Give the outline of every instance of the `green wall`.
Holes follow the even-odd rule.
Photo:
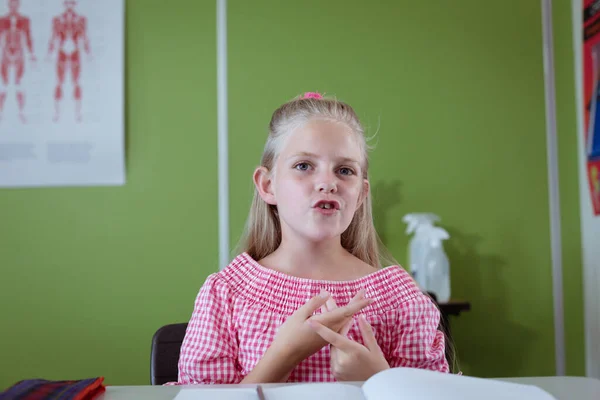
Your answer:
[[[483,376],[545,375],[554,373],[554,343],[542,47],[541,3],[517,1],[499,2],[462,1],[458,4],[446,2],[322,1],[313,0],[296,3],[261,0],[251,2],[229,1],[230,113],[231,160],[231,241],[236,244],[251,200],[251,170],[259,161],[271,112],[283,101],[301,92],[316,90],[336,95],[356,107],[371,134],[377,132],[377,147],[371,157],[371,179],[375,200],[375,222],[386,244],[401,263],[405,263],[408,240],[401,217],[408,212],[433,211],[441,215],[452,236],[446,247],[452,262],[453,295],[472,302],[472,310],[451,322],[463,372]],[[565,288],[567,292],[569,373],[583,373],[581,334],[580,262],[566,264]],[[566,256],[576,254],[579,239],[573,234],[565,241]],[[577,215],[571,208],[578,201],[572,196],[562,204],[568,218]],[[570,38],[569,18],[559,18],[560,32]],[[565,235],[578,224],[575,219],[562,225]],[[573,164],[560,172],[565,176],[576,176]],[[560,70],[563,80],[571,72]]]
[[[163,324],[188,320],[197,290],[207,274],[218,266],[217,222],[216,121],[215,2],[179,1],[181,8],[161,0],[127,1],[126,79],[127,113],[127,183],[124,187],[0,190],[0,295],[2,299],[0,354],[0,389],[22,378],[71,379],[105,375],[107,384],[148,384],[150,340],[155,330]]]
[[[453,236],[446,246],[452,262],[453,295],[471,301],[473,310],[451,321],[463,372],[480,376],[546,375],[554,373],[553,330],[543,86],[540,2],[461,2],[459,7],[446,2],[397,2],[345,0],[290,2],[229,0],[229,54],[231,237],[233,247],[239,238],[252,193],[251,174],[260,157],[271,112],[280,103],[303,91],[316,90],[336,95],[355,106],[371,134],[377,132],[377,147],[371,156],[376,226],[398,261],[405,264],[407,242],[401,217],[412,211],[435,211]],[[22,378],[72,379],[103,375],[107,384],[148,384],[150,338],[162,324],[188,320],[196,293],[207,275],[217,269],[216,48],[215,1],[128,0],[127,10],[127,183],[124,187],[0,190],[0,295],[3,303],[0,348],[0,389]],[[570,12],[567,0],[555,6],[558,82],[561,177],[569,374],[583,374],[581,269],[575,149]]]

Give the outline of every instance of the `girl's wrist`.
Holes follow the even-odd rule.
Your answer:
[[[278,383],[285,382],[298,363],[294,363],[292,356],[288,358],[286,354],[276,351],[273,347],[269,347],[252,371],[245,377],[241,383]]]
[[[384,359],[377,367],[373,369],[373,372],[367,379],[374,375],[378,374],[378,373],[391,368],[388,363],[387,360]]]
[[[261,361],[264,360],[275,367],[277,370],[282,371],[288,375],[303,359],[299,359],[298,354],[291,351],[289,351],[274,346],[270,346],[265,352]]]

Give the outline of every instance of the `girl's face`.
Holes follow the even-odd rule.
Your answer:
[[[362,203],[369,189],[368,181],[362,178],[364,161],[360,144],[355,135],[348,126],[342,123],[326,120],[311,120],[301,128],[297,129],[285,139],[275,164],[273,173],[261,181],[255,177],[261,196],[266,202],[277,206],[283,237],[305,240],[316,242],[340,236],[348,227],[357,209]]]

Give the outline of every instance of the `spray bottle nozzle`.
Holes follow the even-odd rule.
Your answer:
[[[429,241],[432,247],[440,247],[442,240],[446,240],[450,237],[448,232],[444,229],[440,227],[434,226],[430,226],[426,227],[423,227],[424,233]]]
[[[414,232],[421,226],[432,226],[435,222],[439,222],[441,220],[440,217],[435,214],[431,213],[411,213],[405,215],[402,220],[407,224],[406,234],[410,234]]]

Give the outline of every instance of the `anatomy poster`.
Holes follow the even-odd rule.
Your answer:
[[[125,182],[124,159],[124,0],[0,0],[0,187],[65,186],[120,185]]]
[[[594,216],[600,215],[600,0],[583,0],[583,6],[583,67],[584,111],[584,137],[586,161],[587,178]]]

